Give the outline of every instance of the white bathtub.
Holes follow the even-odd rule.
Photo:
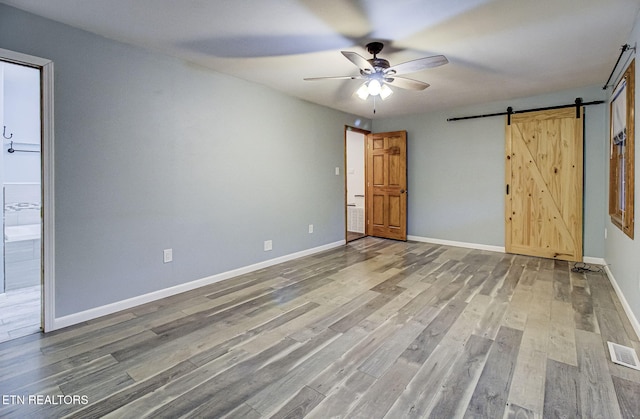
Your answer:
[[[13,242],[27,240],[31,240],[40,239],[41,235],[41,224],[26,224],[28,225],[5,226],[5,233],[4,231],[5,242]]]

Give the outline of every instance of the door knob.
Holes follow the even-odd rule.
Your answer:
[[[401,189],[400,192],[402,194],[406,192],[406,190],[405,189]]]

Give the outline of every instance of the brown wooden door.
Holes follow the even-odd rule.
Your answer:
[[[505,246],[506,252],[572,261],[582,261],[583,173],[583,114],[576,118],[576,108],[542,111],[512,115],[511,124],[506,126],[506,176],[507,190],[505,211],[506,221],[506,233]]]
[[[407,195],[406,136],[406,131],[369,134],[367,138],[366,161],[366,174],[367,235],[406,241]]]

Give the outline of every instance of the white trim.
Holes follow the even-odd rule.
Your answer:
[[[127,309],[140,305],[181,293],[241,275],[272,266],[285,262],[314,254],[341,246],[345,244],[345,239],[332,243],[290,254],[218,274],[189,282],[113,303],[54,319],[52,331]]]
[[[606,265],[606,262],[604,258],[592,257],[584,256],[583,258],[583,262],[589,264],[603,265],[602,266]]]
[[[13,51],[0,48],[0,58],[5,61],[26,65],[34,67],[42,67],[52,62],[51,60],[46,59],[25,54]]]
[[[45,331],[53,330],[53,322],[55,314],[55,255],[54,246],[55,242],[54,213],[54,118],[54,63],[50,60],[0,48],[0,59],[9,62],[39,68],[41,73],[42,139],[42,173],[43,203],[43,239],[42,243],[43,295],[42,325]]]
[[[497,246],[480,244],[475,243],[461,242],[446,240],[432,238],[428,238],[419,236],[412,236],[411,235],[407,236],[408,241],[409,240],[428,243],[467,248],[475,249],[480,250],[484,250],[496,252],[505,253],[505,248],[501,246]]]
[[[43,134],[42,154],[43,190],[43,250],[42,254],[43,260],[44,292],[43,297],[44,311],[44,332],[54,330],[55,308],[55,201],[54,126],[54,65],[52,61],[42,67],[41,75],[42,79],[42,102],[43,108],[42,112],[43,118],[42,124]]]
[[[633,312],[622,291],[618,285],[611,271],[606,263],[604,265],[604,269],[615,291],[634,330],[638,338],[640,339],[640,323]]]

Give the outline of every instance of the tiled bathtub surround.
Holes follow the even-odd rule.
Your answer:
[[[31,239],[11,242],[5,242],[5,291],[10,291],[40,284],[40,255],[41,239]]]
[[[33,224],[40,224],[41,211],[41,186],[38,184],[30,184],[8,183],[4,185],[4,226],[11,226]]]
[[[15,290],[40,284],[41,230],[41,220],[40,185],[34,184],[4,184],[4,191],[5,204],[4,209],[4,237],[5,267],[5,291]]]

